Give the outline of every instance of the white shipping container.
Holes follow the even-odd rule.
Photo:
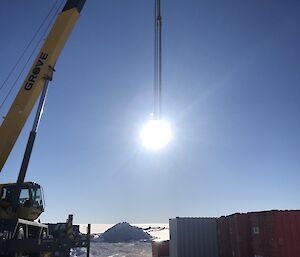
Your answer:
[[[216,218],[175,218],[169,220],[170,238],[170,257],[219,257],[218,253],[217,228]]]

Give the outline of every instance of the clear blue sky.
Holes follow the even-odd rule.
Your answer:
[[[42,217],[42,221],[63,221],[69,213],[73,213],[77,223],[113,223],[125,220],[134,223],[157,222],[168,222],[168,218],[179,216],[218,216],[237,212],[273,209],[299,209],[300,183],[300,28],[300,1],[274,1],[268,0],[238,1],[162,0],[163,26],[163,114],[172,123],[174,131],[174,141],[165,149],[156,153],[143,149],[139,141],[139,130],[152,111],[153,95],[153,0],[87,0],[81,16],[57,63],[55,76],[51,84],[45,111],[29,168],[27,179],[43,184],[46,201],[46,212]],[[0,12],[0,81],[2,82],[53,3],[53,0],[36,0],[20,1],[2,0]],[[2,182],[15,182],[31,124],[32,117],[24,129],[0,177]],[[0,112],[1,116],[5,115],[9,103]]]

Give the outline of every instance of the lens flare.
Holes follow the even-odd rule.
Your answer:
[[[156,119],[148,121],[146,124],[143,128],[140,133],[140,137],[142,141],[143,146],[152,150],[155,150],[160,149],[164,147],[169,143],[172,138],[171,126],[170,125],[167,121],[159,120],[154,120]]]

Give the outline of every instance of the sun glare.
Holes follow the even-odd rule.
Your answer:
[[[155,120],[149,120],[143,128],[140,133],[140,137],[142,141],[143,146],[152,150],[157,150],[162,148],[167,145],[170,141],[172,137],[171,128],[170,124],[167,122],[162,120],[158,120],[154,119]]]

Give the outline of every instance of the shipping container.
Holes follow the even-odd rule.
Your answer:
[[[166,241],[153,241],[152,244],[152,256],[155,257],[169,257],[169,242],[168,240]]]
[[[253,257],[253,251],[251,246],[252,245],[248,243],[251,242],[251,231],[249,221],[248,214],[245,214],[238,213],[228,216],[229,228],[231,247],[232,253],[232,257]]]
[[[253,257],[253,251],[251,245],[251,231],[248,216],[249,215],[237,213],[226,217],[223,216],[218,219],[217,224],[218,235],[219,253],[220,257]]]
[[[219,256],[222,257],[228,257],[232,256],[232,251],[230,237],[229,229],[229,225],[228,218],[224,216],[223,216],[217,219],[217,228],[218,242],[219,248],[218,246],[219,252]]]
[[[220,257],[300,257],[300,211],[283,211],[273,210],[275,211],[251,212],[244,214],[235,214],[225,217],[218,218],[217,225],[218,233],[219,253]]]
[[[169,220],[170,236],[170,257],[219,257],[218,252],[217,229],[217,225],[216,218],[178,218],[171,219]]]
[[[266,211],[264,212],[257,212],[249,214],[252,233],[252,243],[254,251],[254,256],[269,257],[300,257],[300,211]]]

